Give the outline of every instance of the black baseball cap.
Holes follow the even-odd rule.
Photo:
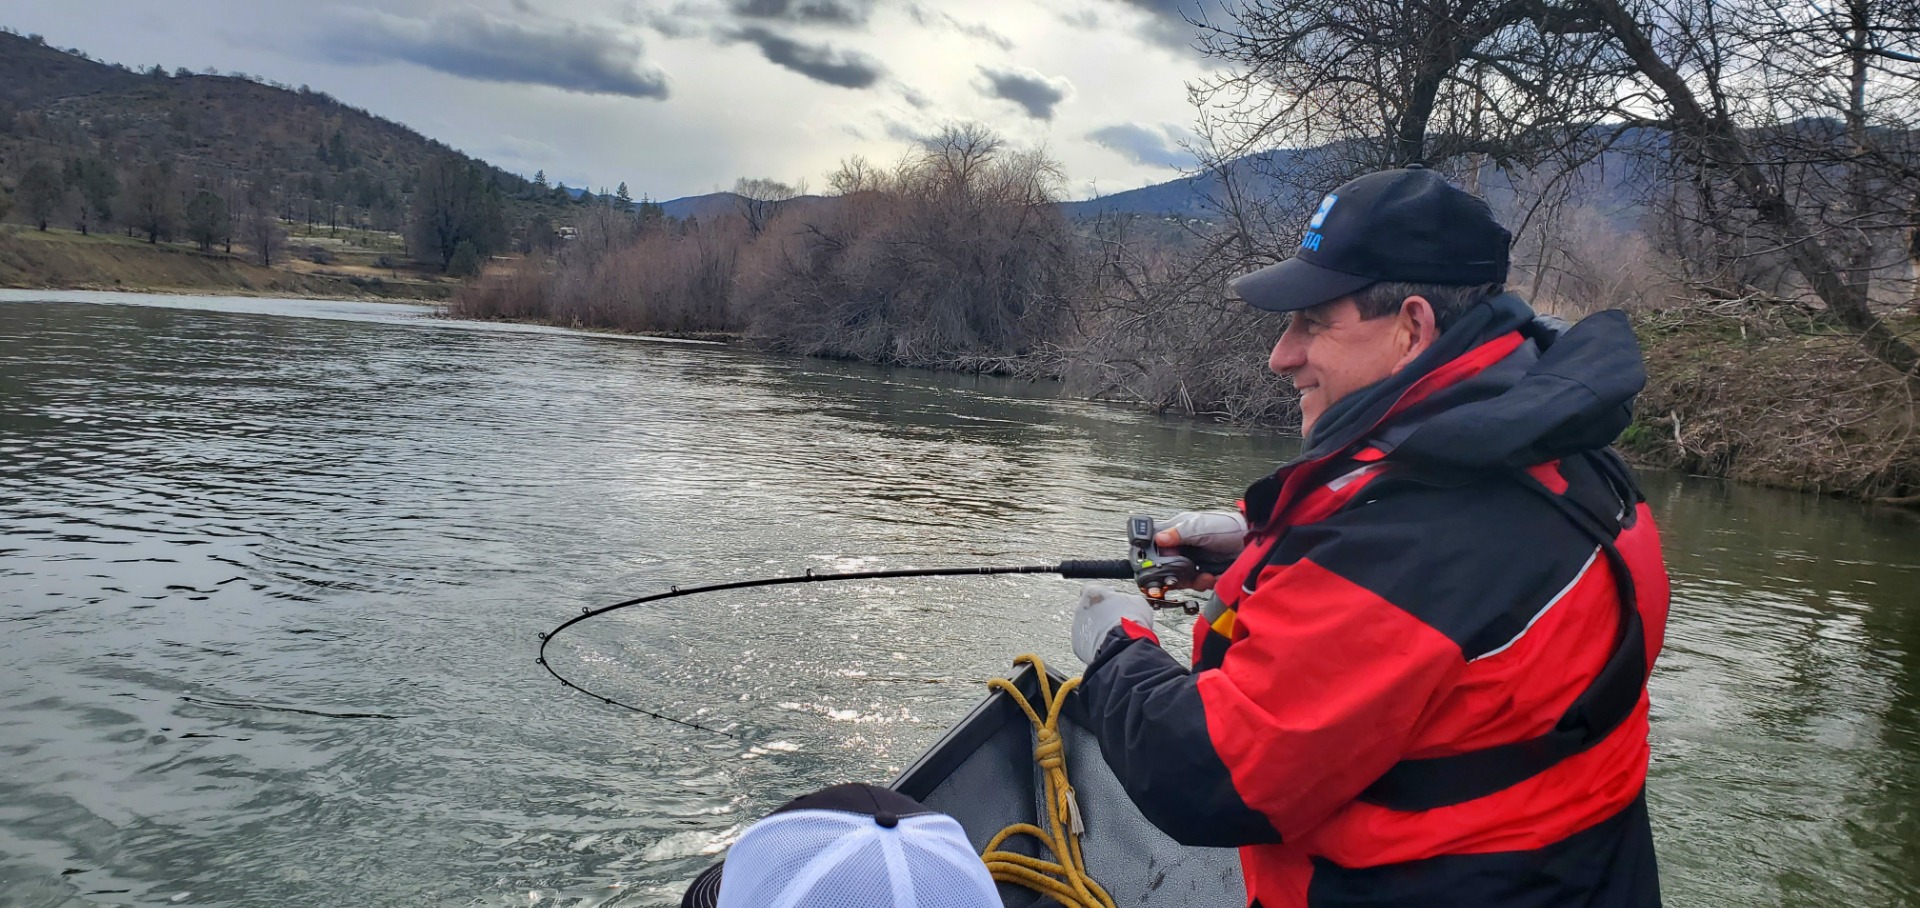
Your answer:
[[[1496,221],[1487,202],[1450,184],[1442,175],[1418,165],[1360,176],[1327,194],[1312,217],[1295,257],[1230,280],[1228,290],[1254,307],[1284,313],[1307,308],[1349,295],[1377,282],[1390,281],[1456,285],[1505,283],[1512,235]]]
[[[933,815],[946,820],[950,827],[910,830],[925,843],[926,838],[944,836],[953,840],[943,843],[951,849],[957,848],[967,856],[977,858],[957,823],[904,794],[874,785],[849,783],[832,786],[797,798],[774,810],[755,826],[760,827],[777,817],[822,812],[857,815],[871,820],[854,826],[877,827],[890,830],[898,828],[903,819]],[[758,844],[745,834],[736,848],[750,853],[731,855],[746,861],[764,863],[791,857],[780,850],[811,842],[845,836],[844,826],[815,830],[812,835],[790,833],[777,837],[772,844]],[[706,869],[692,881],[682,898],[681,908],[713,908],[718,904],[720,887],[725,865],[724,861]],[[985,885],[990,893],[992,884],[989,877]]]

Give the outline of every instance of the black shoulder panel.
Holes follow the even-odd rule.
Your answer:
[[[1466,659],[1478,658],[1517,637],[1537,613],[1573,581],[1596,554],[1596,545],[1560,514],[1509,477],[1491,476],[1454,484],[1431,484],[1388,476],[1363,489],[1353,503],[1320,523],[1291,528],[1270,553],[1268,565],[1286,565],[1307,558],[1415,616],[1459,645]]]

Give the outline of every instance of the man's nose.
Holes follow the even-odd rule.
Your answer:
[[[1305,347],[1297,336],[1298,333],[1291,324],[1276,343],[1270,356],[1268,365],[1271,371],[1282,376],[1288,376],[1305,365]]]

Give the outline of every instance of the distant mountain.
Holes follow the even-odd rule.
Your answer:
[[[1221,216],[1221,202],[1225,199],[1224,184],[1219,174],[1209,171],[1137,189],[1119,192],[1084,201],[1063,203],[1062,208],[1069,218],[1077,219],[1114,214],[1212,219]],[[1229,171],[1243,175],[1243,185],[1265,196],[1279,190],[1272,180],[1262,175],[1295,173],[1323,159],[1331,150],[1325,147],[1305,150],[1285,149],[1257,153],[1240,158],[1228,166]]]
[[[720,216],[741,213],[742,197],[732,192],[725,191],[679,198],[659,203],[666,216],[683,220],[691,217],[703,221],[710,221]],[[788,211],[809,211],[823,209],[836,203],[836,197],[805,195],[796,197],[784,203]]]
[[[660,203],[666,217],[684,220],[691,217],[704,221],[709,221],[721,214],[738,212],[740,197],[731,192],[718,192],[708,194],[678,198]]]
[[[1204,202],[1218,181],[1208,175],[1196,177],[1183,177],[1167,182],[1110,194],[1083,201],[1061,203],[1062,210],[1071,220],[1114,214],[1132,214],[1206,218],[1218,214]]]
[[[480,164],[519,218],[543,208],[564,209],[564,202],[523,178],[464,155],[409,128],[306,88],[266,84],[246,76],[134,70],[89,59],[83,53],[53,48],[37,38],[0,31],[0,182],[12,186],[36,160],[59,165],[76,158],[98,158],[119,172],[125,187],[149,164],[170,165],[178,191],[204,186],[223,193],[242,193],[255,186],[269,189],[284,218],[338,216],[387,230],[398,226],[421,165],[436,155],[453,154]]]
[[[1627,132],[1608,150],[1579,170],[1572,190],[1578,201],[1620,226],[1630,226],[1642,216],[1641,192],[1652,180],[1643,170],[1644,153],[1666,141],[1662,133],[1641,129]],[[1113,214],[1210,219],[1221,217],[1221,202],[1226,198],[1223,182],[1217,173],[1210,172],[1082,201],[1063,203],[1062,208],[1069,218],[1081,219]],[[1296,205],[1310,201],[1332,186],[1281,187],[1265,174],[1305,174],[1324,169],[1342,149],[1333,145],[1307,149],[1288,149],[1257,153],[1237,160],[1229,168],[1242,175],[1241,192]],[[1479,191],[1506,220],[1522,215],[1515,208],[1519,198],[1512,175],[1489,164],[1481,173]],[[1304,177],[1303,184],[1313,184],[1312,177]]]

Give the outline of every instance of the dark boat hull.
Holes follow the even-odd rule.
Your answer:
[[[1233,908],[1247,904],[1236,850],[1181,846],[1157,830],[1140,814],[1104,761],[1075,698],[1070,698],[1062,713],[1061,729],[1069,775],[1087,831],[1081,842],[1088,871],[1120,906],[1199,906]],[[1042,774],[1033,757],[1034,735],[1030,721],[1007,695],[995,690],[890,786],[959,820],[978,851],[1003,828],[1017,822],[1039,823],[1045,812]],[[1001,895],[1008,908],[1054,904],[1029,890],[1002,884]],[[1028,665],[1012,680],[1037,708],[1039,703],[1037,673]],[[1006,848],[1035,855],[1031,838],[1015,837]]]

